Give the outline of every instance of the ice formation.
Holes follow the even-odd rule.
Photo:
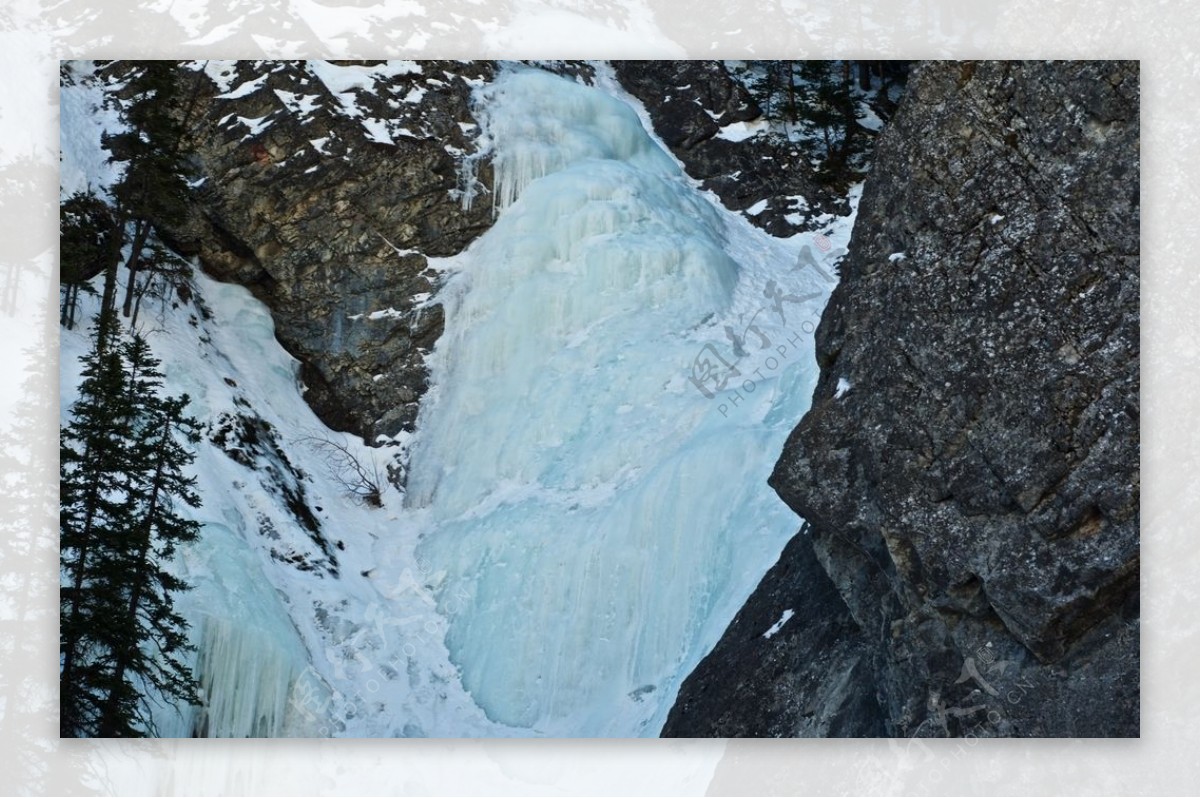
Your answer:
[[[449,624],[446,642],[467,690],[493,721],[542,733],[579,736],[655,734],[680,680],[713,643],[798,523],[764,483],[784,438],[803,410],[815,373],[809,340],[798,325],[818,277],[796,267],[795,253],[725,213],[693,186],[625,102],[605,92],[533,69],[504,72],[483,94],[484,126],[493,150],[499,221],[463,256],[439,297],[446,310],[446,330],[431,361],[435,390],[423,408],[412,458],[407,504],[431,525],[418,552],[446,577],[441,593],[465,597],[439,605]],[[744,377],[709,397],[683,376],[714,337],[728,346],[723,328],[742,338]],[[775,358],[754,377],[747,368],[768,342]],[[775,313],[798,324],[789,331]]]

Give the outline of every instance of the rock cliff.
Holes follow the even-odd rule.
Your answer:
[[[473,151],[477,131],[470,109],[471,86],[491,76],[492,62],[336,62],[316,67],[310,62],[200,62],[190,68],[189,147],[199,174],[189,224],[163,233],[176,250],[197,256],[209,274],[247,286],[272,310],[278,339],[301,363],[307,401],[329,426],[359,435],[369,442],[411,428],[427,381],[423,357],[442,331],[441,307],[420,305],[434,289],[435,276],[427,270],[427,258],[455,255],[491,224],[491,203],[483,200],[465,211],[460,200],[464,186],[463,157]]]
[[[845,196],[815,180],[812,167],[799,147],[781,137],[727,135],[728,127],[761,119],[763,111],[752,95],[732,77],[721,61],[615,61],[614,70],[623,87],[644,104],[659,137],[683,165],[688,174],[719,197],[727,209],[744,212],[750,222],[776,236],[786,237],[819,226],[814,220],[822,214],[846,215],[850,210]]]
[[[663,736],[1137,736],[1139,728],[1138,576],[1139,572],[1139,73],[1135,62],[936,62],[915,70],[900,109],[878,142],[842,276],[817,332],[821,377],[811,406],[783,451],[769,483],[806,523],[717,645],[684,684]]]

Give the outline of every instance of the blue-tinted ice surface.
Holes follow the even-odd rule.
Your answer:
[[[479,98],[495,167],[496,225],[453,264],[439,299],[446,310],[446,330],[431,359],[434,390],[421,412],[411,463],[407,506],[424,510],[430,526],[417,554],[445,576],[441,606],[448,622],[447,645],[464,685],[491,720],[545,734],[573,736],[633,736],[657,733],[681,680],[712,645],[800,523],[765,483],[785,438],[807,407],[816,376],[811,333],[831,280],[797,264],[798,242],[780,242],[756,230],[703,195],[647,131],[631,106],[612,94],[536,70],[506,72]]]

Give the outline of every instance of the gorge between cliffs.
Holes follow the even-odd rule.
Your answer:
[[[168,700],[142,685],[149,707],[132,728],[159,737],[1136,737],[1139,733],[1139,76],[1137,62],[486,61],[111,61],[62,64],[62,422],[67,429],[90,394],[85,366],[107,302],[113,301],[113,340],[146,340],[170,396],[185,395],[198,428],[189,468],[200,502],[179,509],[198,534],[153,563],[188,588],[165,591],[184,625],[181,661],[196,682],[191,701]],[[155,146],[143,102],[157,90],[171,135],[170,192],[125,133]]]

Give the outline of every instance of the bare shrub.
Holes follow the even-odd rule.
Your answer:
[[[369,462],[364,462],[343,442],[322,434],[306,436],[299,440],[322,457],[331,475],[342,487],[350,498],[357,503],[375,507],[382,507],[382,493],[385,483],[385,475],[373,459]]]

